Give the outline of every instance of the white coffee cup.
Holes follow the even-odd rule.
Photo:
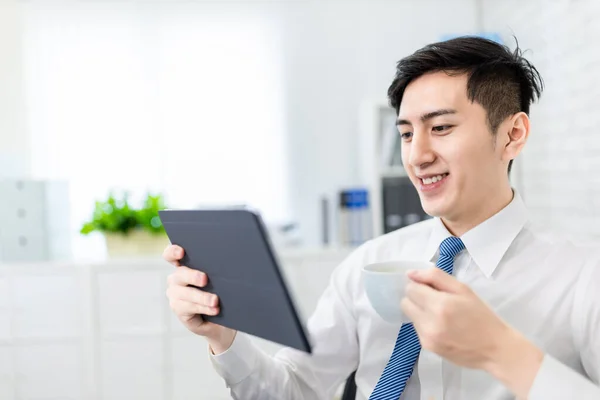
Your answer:
[[[425,261],[412,261],[404,260],[402,261],[395,261],[381,262],[365,265],[362,269],[362,275],[364,287],[368,298],[372,306],[379,316],[386,321],[391,323],[398,324],[410,322],[401,309],[400,303],[405,293],[405,289],[409,279],[406,274],[408,270],[412,270],[427,269],[435,266],[433,263]]]

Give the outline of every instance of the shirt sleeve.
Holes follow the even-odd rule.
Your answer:
[[[544,358],[529,395],[529,400],[563,399],[596,400],[600,399],[600,262],[600,258],[595,254],[583,269],[578,281],[578,285],[576,289],[573,314],[573,326],[576,345],[579,349],[580,359],[585,375],[581,374],[548,355]]]
[[[582,375],[550,356],[546,355],[539,370],[527,400],[569,399],[586,400],[596,400],[600,399],[600,387]]]
[[[231,347],[226,351],[218,355],[210,355],[213,366],[219,375],[223,378],[233,397],[240,400],[323,399],[331,399],[342,382],[357,368],[359,355],[356,321],[352,308],[352,288],[356,287],[364,252],[364,245],[355,251],[333,271],[329,284],[318,303],[315,311],[308,321],[307,326],[308,337],[312,345],[312,355],[290,348],[284,348],[271,357],[254,345],[248,336],[238,332]]]

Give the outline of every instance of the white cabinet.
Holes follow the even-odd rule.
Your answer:
[[[160,268],[131,270],[124,266],[122,268],[114,267],[107,271],[98,270],[96,278],[100,333],[103,337],[110,336],[160,334],[166,330],[166,298],[165,294],[166,286],[166,268]]]
[[[0,397],[1,399],[12,400],[16,398],[16,396],[14,390],[13,380],[12,377],[8,376],[0,375]]]
[[[51,400],[55,399],[74,400],[79,400],[83,398],[83,386],[82,373],[84,369],[81,346],[76,340],[62,344],[56,344],[18,345],[14,347],[14,370],[16,374],[16,392],[19,399],[28,399]]]
[[[177,335],[184,334],[189,332],[185,327],[172,312],[169,312],[167,318],[169,322],[169,324],[168,328],[171,333]],[[165,284],[165,288],[166,290],[166,286]]]
[[[95,287],[95,298],[97,313],[97,332],[95,344],[98,348],[101,399],[112,400],[127,400],[137,398],[148,400],[167,400],[168,383],[165,377],[166,364],[165,355],[165,343],[167,331],[166,276],[167,267],[156,263],[147,267],[130,268],[126,265],[111,265],[105,269],[97,268],[92,272],[92,280]]]
[[[7,399],[11,400],[15,398],[14,386],[15,380],[13,364],[13,360],[11,348],[7,346],[0,346],[0,399]]]
[[[12,276],[12,302],[13,306],[12,327],[13,337],[18,339],[29,338],[65,338],[70,337],[77,338],[82,335],[82,322],[81,303],[86,300],[80,295],[79,281],[76,275],[66,274],[30,275]]]
[[[13,267],[3,266],[0,271],[0,398],[10,400],[36,399],[40,400],[63,399],[79,400],[83,398],[85,382],[82,378],[86,369],[84,340],[83,309],[87,300],[83,290],[85,282],[81,278],[81,271],[77,268],[60,268],[50,265],[18,265]]]
[[[159,337],[142,337],[138,336],[125,339],[103,340],[100,344],[101,372],[100,370],[102,400],[129,400],[133,399],[156,400],[166,400],[164,373],[164,357],[163,340]]]
[[[205,340],[187,331],[170,310],[166,296],[166,278],[173,268],[159,259],[125,261],[94,265],[21,264],[0,266],[0,400],[190,400],[197,399],[218,400],[230,398],[228,389],[211,365]],[[349,251],[285,253],[281,258],[286,277],[304,320],[311,314],[333,270]],[[256,344],[271,355],[282,346],[256,338]]]
[[[10,318],[11,312],[9,300],[9,283],[7,278],[0,276],[0,343],[9,339],[11,334],[11,323]]]

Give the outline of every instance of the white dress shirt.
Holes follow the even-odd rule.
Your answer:
[[[600,399],[600,258],[594,249],[578,246],[560,237],[534,227],[528,220],[527,209],[516,193],[513,201],[499,213],[462,236],[466,249],[455,258],[454,274],[458,280],[466,284],[494,309],[496,313],[540,347],[546,354],[528,400],[571,399]],[[356,370],[357,400],[367,400],[390,357],[400,326],[383,321],[371,306],[366,296],[361,278],[361,267],[368,263],[393,260],[420,260],[437,261],[439,244],[451,235],[439,219],[432,219],[384,235],[361,246],[336,268],[326,289],[307,325],[313,352],[312,356],[286,347],[271,358],[254,346],[247,335],[240,333],[226,352],[211,358],[217,371],[224,379],[235,399],[292,399],[329,400],[352,371]],[[400,400],[490,400],[513,399],[514,395],[498,381],[484,371],[461,368],[426,350],[422,350],[416,366]]]

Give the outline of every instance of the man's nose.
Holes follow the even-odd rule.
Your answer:
[[[432,163],[435,159],[435,155],[432,148],[430,138],[428,134],[424,132],[414,132],[410,148],[409,162],[411,166],[416,167],[421,167],[427,164]]]

